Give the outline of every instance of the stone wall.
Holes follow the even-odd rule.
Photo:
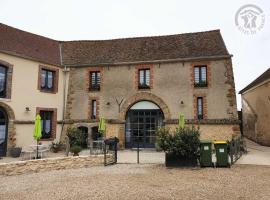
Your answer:
[[[204,62],[181,62],[171,63],[149,64],[152,73],[151,88],[146,90],[138,90],[136,76],[139,65],[103,66],[94,68],[102,72],[101,91],[89,91],[89,87],[84,83],[89,83],[89,70],[94,67],[79,67],[70,69],[70,76],[66,115],[67,119],[77,120],[78,119],[89,119],[89,99],[99,99],[99,115],[108,119],[125,119],[126,108],[140,100],[145,100],[147,93],[147,100],[155,102],[158,106],[162,108],[165,115],[169,112],[168,116],[173,119],[177,119],[180,111],[184,114],[187,119],[194,119],[194,96],[204,96],[207,100],[207,119],[237,119],[237,114],[235,92],[231,59],[226,59],[222,60],[215,60]],[[208,68],[209,82],[209,86],[205,88],[194,88],[194,84],[190,84],[194,78],[191,72],[195,64],[202,65],[207,64]],[[119,108],[117,101],[120,102],[122,99],[123,101]]]
[[[35,160],[21,161],[9,163],[6,163],[0,164],[0,175],[16,175],[30,173],[34,173],[48,171],[55,170],[72,169],[86,167],[101,165],[103,165],[104,160],[104,156],[102,155],[96,155],[92,156],[64,157],[55,158],[51,158]]]
[[[270,146],[270,109],[270,79],[268,81],[261,85],[251,89],[247,91],[242,94],[242,108],[243,134],[250,139],[254,141],[263,145]]]
[[[201,140],[213,140],[211,141],[218,140],[225,140],[225,141],[229,140],[230,141],[234,135],[240,135],[240,131],[238,132],[237,133],[236,129],[239,130],[239,125],[227,124],[222,125],[214,124],[203,124],[199,126],[201,134],[200,137]],[[166,125],[166,127],[167,127],[173,130],[173,129],[177,128],[178,125],[174,124]],[[195,125],[196,128],[198,128],[198,125]],[[187,126],[192,126],[191,124]]]

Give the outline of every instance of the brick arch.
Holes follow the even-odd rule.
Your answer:
[[[139,92],[141,93],[137,93],[129,98],[130,99],[125,100],[122,106],[121,107],[120,114],[120,118],[121,120],[125,120],[125,117],[127,112],[131,106],[140,101],[150,101],[158,105],[162,111],[166,120],[171,118],[170,112],[168,107],[164,101],[162,99],[155,95],[151,93],[145,92]]]
[[[12,147],[16,146],[16,134],[14,120],[15,122],[15,115],[13,109],[8,105],[2,102],[0,102],[0,106],[6,113],[8,117],[8,137],[7,146],[7,150]]]

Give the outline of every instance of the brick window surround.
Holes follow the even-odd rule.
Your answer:
[[[211,87],[211,71],[210,62],[195,62],[191,64],[190,70],[191,84],[192,88],[207,88]],[[206,76],[207,80],[207,86],[205,87],[201,87],[195,86],[195,75],[194,68],[200,66],[205,66],[206,68],[206,72],[207,72]]]
[[[200,94],[194,94],[193,99],[194,116],[194,119],[198,120],[197,105],[197,99],[198,97],[202,97],[203,107],[203,117],[202,121],[203,120],[207,119],[207,99],[206,94],[202,94],[204,93]]]
[[[88,107],[89,105],[88,112],[88,117],[91,121],[92,120],[98,119],[97,120],[99,119],[99,115],[100,105],[99,97],[89,97],[89,102]],[[96,100],[96,118],[94,119],[92,117],[92,101],[95,100]]]
[[[7,68],[6,81],[6,94],[4,98],[7,99],[11,99],[12,87],[12,81],[13,69],[13,65],[5,61],[1,60],[0,59],[0,64],[6,67]]]
[[[38,90],[42,91],[40,92],[51,93],[56,94],[58,91],[59,73],[59,69],[51,67],[40,65],[39,65],[38,82]],[[41,77],[43,68],[44,70],[48,70],[54,72],[53,86],[53,90],[45,90],[41,88]]]
[[[86,81],[86,91],[89,92],[100,92],[103,88],[103,68],[101,67],[89,67],[88,69],[87,67],[86,73],[86,77],[85,81],[86,79],[85,83]],[[100,72],[100,86],[99,90],[91,90],[90,87],[91,79],[91,75],[90,77],[91,72]]]
[[[56,138],[56,134],[57,118],[57,108],[47,108],[37,107],[36,110],[36,114],[40,114],[40,111],[49,111],[53,112],[52,121],[52,131],[51,138],[47,139],[41,139],[41,141],[50,141],[55,139]]]
[[[136,90],[146,90],[153,89],[153,78],[154,74],[153,73],[153,69],[154,65],[152,64],[147,64],[143,65],[137,65],[135,68],[135,85],[134,85]],[[139,87],[139,76],[140,70],[142,70],[143,69],[149,69],[150,71],[150,88],[144,88],[146,89],[140,88]]]

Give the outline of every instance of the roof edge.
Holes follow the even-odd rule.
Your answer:
[[[266,75],[266,73],[270,72],[270,68],[269,68],[265,71],[258,77],[249,84],[244,88],[238,92],[238,94],[242,94],[248,90],[253,88],[262,83],[266,80],[268,79],[260,80],[260,79]],[[269,76],[268,80],[270,78]]]
[[[141,61],[127,62],[109,63],[97,63],[87,64],[69,65],[64,63],[63,65],[67,67],[84,67],[99,66],[103,66],[108,65],[112,66],[119,65],[124,65],[141,64],[147,64],[160,63],[164,63],[181,62],[195,61],[204,60],[218,60],[231,58],[233,56],[231,53],[230,55],[214,56],[205,56],[199,57],[181,58],[173,59],[159,60]]]
[[[12,51],[1,50],[0,48],[0,53],[4,53],[9,55],[14,56],[21,58],[27,59],[33,61],[42,63],[51,65],[56,66],[61,68],[62,67],[64,66],[62,65],[61,65],[54,63],[46,62],[42,60],[38,59],[28,56],[22,55],[23,54],[18,54]]]

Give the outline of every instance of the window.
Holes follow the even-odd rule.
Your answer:
[[[0,65],[0,98],[6,98],[6,90],[7,74],[7,68],[4,66]]]
[[[138,84],[139,89],[146,89],[150,88],[150,69],[140,69],[139,72],[139,86]]]
[[[46,69],[42,69],[41,72],[41,88],[42,90],[53,91],[54,89],[54,79],[55,73],[56,72],[52,71]]]
[[[205,66],[195,66],[194,69],[194,86],[197,87],[207,87],[207,67]]]
[[[50,139],[52,136],[52,127],[53,115],[53,111],[40,111],[41,121],[41,125],[42,135],[41,139]]]
[[[201,97],[197,97],[197,118],[200,119],[198,120],[203,119],[203,98]]]
[[[92,100],[91,107],[91,119],[96,119],[97,117],[97,101],[96,100]]]
[[[98,71],[94,72],[90,72],[90,85],[89,89],[93,91],[99,91],[100,89],[100,72]]]

